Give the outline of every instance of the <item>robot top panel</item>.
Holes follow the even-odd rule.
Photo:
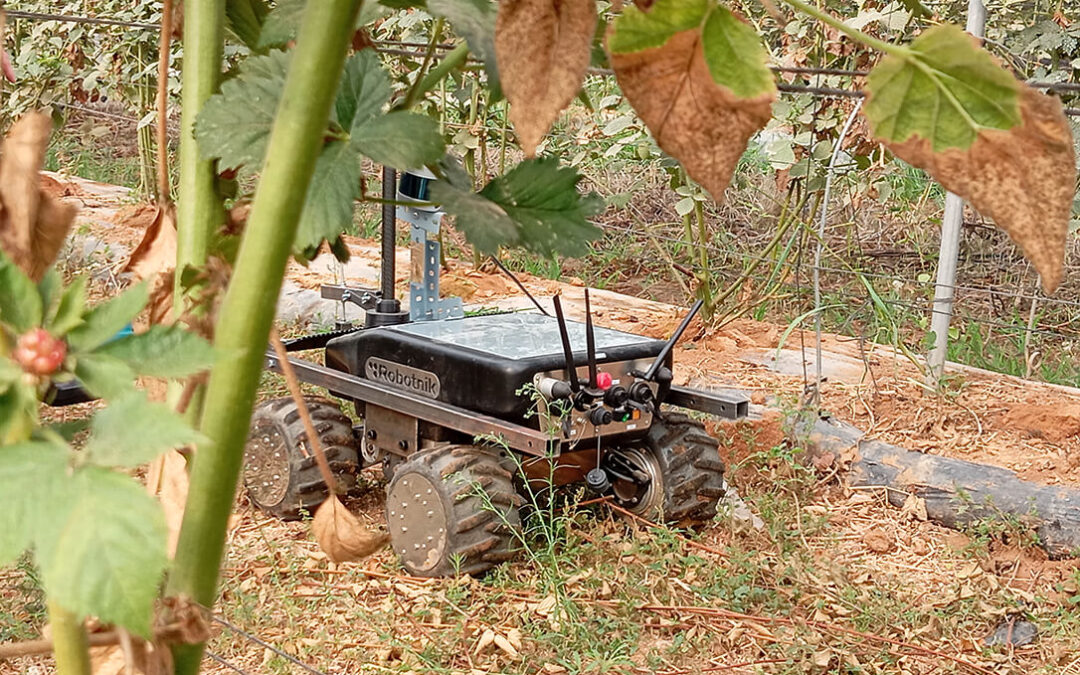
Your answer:
[[[563,353],[557,319],[536,313],[511,313],[467,317],[463,318],[410,323],[393,326],[388,329],[484,352],[500,358],[521,359]],[[595,341],[599,359],[605,349],[646,344],[658,341],[649,338],[595,326]],[[583,353],[586,349],[585,324],[568,320],[568,332],[574,353]]]

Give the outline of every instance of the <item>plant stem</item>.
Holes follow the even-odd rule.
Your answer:
[[[147,125],[137,130],[137,138],[140,176],[139,194],[140,198],[152,199],[155,195],[155,189],[153,155],[153,132]],[[153,101],[150,88],[138,82],[137,87],[138,108],[140,117],[152,109]],[[136,57],[140,68],[145,65],[146,57],[146,46],[141,43],[136,46]]]
[[[449,72],[465,63],[469,54],[468,45],[463,43],[446,53],[442,59],[422,80],[416,95],[419,96],[429,91],[443,80]]]
[[[181,131],[179,153],[179,200],[177,214],[177,259],[174,293],[174,306],[177,317],[183,310],[182,270],[188,265],[199,267],[205,264],[211,233],[223,222],[224,212],[216,187],[216,169],[213,161],[201,159],[193,131],[196,118],[206,101],[218,89],[222,68],[224,37],[225,0],[184,0],[184,17],[182,87]]]
[[[910,50],[904,46],[892,44],[873,37],[864,32],[849,26],[830,14],[811,5],[801,0],[782,0],[799,11],[816,19],[834,28],[845,35],[876,50],[903,58],[907,58],[910,54]]]
[[[168,135],[167,124],[168,80],[172,26],[173,0],[163,0],[161,28],[159,46],[157,93],[156,99],[157,115],[157,164],[158,182],[157,197],[160,204],[171,202],[171,186],[168,163]]]
[[[425,80],[425,74],[430,65],[441,35],[444,24],[444,17],[438,17],[435,22],[423,61],[417,74],[417,78],[409,90],[400,108],[404,110],[411,108],[422,93],[421,88]]]
[[[214,605],[228,519],[232,508],[253,403],[284,272],[340,79],[360,0],[320,0],[306,5],[295,51],[269,141],[265,165],[237,257],[233,276],[220,310],[214,346],[226,357],[216,365],[208,384],[201,431],[210,440],[199,447],[192,461],[190,494],[180,533],[174,567],[166,594],[185,596],[206,607]],[[174,647],[177,675],[195,675],[204,649],[202,644]]]
[[[49,621],[51,629],[56,670],[59,675],[91,675],[88,639],[84,624],[79,617],[50,599],[47,603]]]
[[[705,320],[710,320],[715,309],[715,303],[712,295],[711,272],[709,264],[708,236],[703,208],[703,204],[695,199],[693,211],[698,230],[698,252],[701,269],[699,281],[698,297],[705,301],[703,307]]]

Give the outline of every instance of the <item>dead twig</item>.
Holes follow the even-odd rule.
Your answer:
[[[290,393],[298,409],[306,434],[308,443],[311,447],[324,482],[331,491],[335,483],[333,473],[325,456],[318,433],[314,426],[300,387],[299,381],[288,358],[288,353],[281,340],[276,328],[272,328],[270,337],[272,345],[279,362]]]
[[[21,657],[53,653],[53,641],[49,639],[39,639],[19,642],[0,644],[0,661]],[[119,631],[108,631],[99,633],[92,633],[88,635],[88,643],[90,647],[110,646],[119,644],[121,639]]]
[[[883,636],[847,628],[835,624],[812,620],[801,620],[784,617],[775,617],[744,614],[718,608],[687,606],[657,605],[643,605],[636,608],[642,611],[667,612],[676,613],[682,612],[739,621],[752,621],[793,626],[806,625],[825,632],[841,633],[865,640],[888,644],[913,651],[923,656],[947,660],[983,675],[994,675],[993,671],[984,668],[965,659],[912,643]]]
[[[662,529],[661,525],[631,512],[609,501],[607,504],[610,508],[634,520],[653,528]],[[679,538],[689,546],[696,549],[711,553],[725,559],[728,557],[724,551],[699,543],[683,535],[676,533]]]

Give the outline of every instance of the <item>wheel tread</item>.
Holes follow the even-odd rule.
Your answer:
[[[387,492],[391,492],[395,483],[413,472],[444,486],[444,505],[449,504],[446,549],[439,563],[429,570],[415,570],[404,564],[410,573],[425,576],[448,576],[456,573],[479,574],[517,555],[515,531],[520,528],[520,516],[517,509],[520,499],[513,486],[512,473],[504,466],[504,458],[494,451],[467,445],[450,445],[436,447],[413,454],[397,466]],[[485,490],[486,499],[476,494],[477,483]],[[454,479],[455,473],[461,477],[460,482]]]
[[[254,505],[269,514],[285,520],[297,519],[304,513],[310,513],[330,495],[319,471],[316,459],[311,453],[309,440],[297,407],[291,396],[265,402],[257,408],[252,419],[252,429],[258,422],[271,424],[283,438],[290,456],[289,465],[289,485],[282,500],[276,504],[259,503],[249,489],[249,497]],[[358,444],[352,429],[352,422],[333,401],[319,396],[304,399],[329,462],[340,487],[354,481],[359,467]]]

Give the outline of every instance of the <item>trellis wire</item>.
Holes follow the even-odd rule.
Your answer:
[[[240,675],[250,675],[245,670],[212,651],[207,649],[208,650],[204,650],[205,657],[217,663],[226,667]]]
[[[160,26],[156,24],[137,22],[95,17],[59,14],[50,14],[9,10],[5,10],[8,17],[15,19],[24,19],[34,21],[51,21],[68,23],[102,25],[141,29],[148,31],[160,31]]]
[[[160,27],[155,24],[87,16],[26,12],[10,9],[7,13],[10,18],[37,21],[54,21],[122,27],[156,32]],[[777,85],[781,92],[826,97],[862,98],[866,95],[861,91],[845,88],[799,85],[782,82]],[[867,75],[869,71],[823,67],[803,67],[771,65],[771,69],[777,72],[804,75],[860,77]],[[1032,301],[1041,300],[1045,303],[1080,307],[1080,302],[1002,291],[996,289],[954,285],[953,289]],[[428,48],[428,43],[390,40],[381,40],[374,43],[385,52],[410,56],[422,57],[425,53],[394,49],[398,47]],[[93,115],[135,123],[141,121],[136,118],[68,103],[55,102],[54,105]],[[1080,92],[1080,83],[1028,80],[1028,84],[1034,87],[1053,91]],[[815,278],[823,271],[850,274],[873,278],[898,279],[892,276],[815,265]],[[590,68],[589,73],[611,77],[614,73],[610,69]],[[1066,115],[1080,116],[1080,108],[1065,108]],[[436,49],[448,50],[455,46],[450,44],[437,44]],[[715,253],[732,254],[728,251],[722,251],[713,246],[707,247]],[[745,254],[733,254],[746,260],[755,258]],[[1034,329],[1034,331],[1066,337],[1062,334]],[[970,317],[966,320],[987,322],[976,317]],[[1012,325],[998,322],[1003,327],[1020,328]],[[815,294],[819,296],[820,288],[815,284]],[[819,253],[823,234],[819,233]],[[820,297],[816,297],[815,306],[820,305]],[[830,179],[826,180],[826,189],[830,188]],[[815,322],[820,326],[820,313]],[[816,254],[814,262],[821,262]],[[467,128],[471,125],[453,125]]]
[[[820,279],[822,254],[832,186],[837,161],[843,149],[843,143],[863,104],[863,100],[859,100],[848,116],[835,142],[828,166],[821,206],[821,211],[815,249],[813,276],[816,346],[814,405],[818,406],[820,402],[820,387],[823,367],[822,347],[821,288]]]
[[[269,650],[312,675],[326,675],[325,673],[311,666],[272,644],[238,627],[206,608],[203,608],[210,620],[220,625],[250,641]]]
[[[1073,335],[1040,328],[1030,328],[970,315],[953,314],[958,318],[967,321],[1003,328],[1066,339],[1077,339],[1080,335]],[[612,225],[601,225],[601,229],[630,235],[645,236],[686,246],[686,241],[654,233],[645,234],[631,228]],[[846,274],[857,277],[861,276],[891,280],[904,280],[894,276],[821,266],[821,270]],[[888,298],[881,298],[883,303],[934,315],[935,310],[903,300]],[[774,259],[727,251],[707,244],[706,248],[712,252],[725,254],[748,261],[774,262]],[[991,289],[972,288],[976,290],[1011,297],[1035,299],[1035,297],[1018,293],[998,292]],[[1045,303],[1057,302],[1069,306],[1080,306],[1080,302],[1037,296],[1038,301]],[[863,296],[848,292],[833,291],[835,295],[850,299],[864,299]],[[753,276],[754,280],[767,281],[766,276]],[[794,284],[782,284],[790,288],[795,288]],[[928,283],[920,285],[933,286]]]

